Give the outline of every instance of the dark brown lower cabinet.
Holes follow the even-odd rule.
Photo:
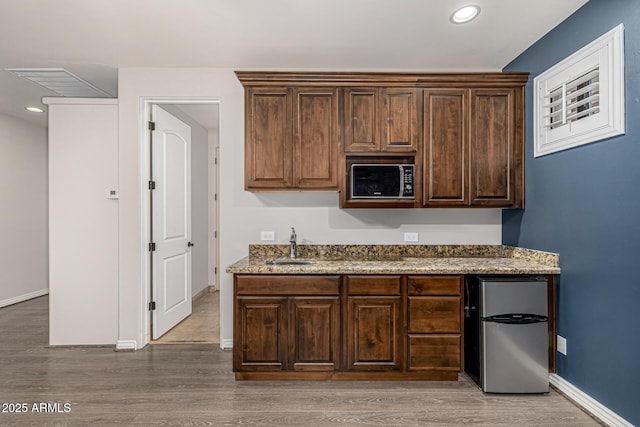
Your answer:
[[[238,329],[234,340],[234,370],[281,370],[287,367],[287,344],[286,340],[287,320],[287,297],[241,297],[236,299],[235,327]]]
[[[234,371],[239,372],[257,371],[261,372],[304,371],[334,371],[340,368],[340,317],[339,276],[264,276],[243,275],[235,277],[234,328]]]
[[[463,369],[463,275],[258,275],[240,274],[234,276],[234,327],[233,368],[237,380],[456,380]],[[555,283],[549,275],[550,336],[555,336]],[[555,371],[555,347],[550,343],[550,371]]]
[[[457,372],[463,370],[462,345],[462,290],[463,276],[408,276],[408,283],[408,370],[426,371]]]
[[[293,297],[288,299],[289,308],[289,348],[288,355],[290,356],[289,367],[296,371],[333,371],[339,369],[340,351],[340,303],[339,296],[333,297]]]
[[[355,371],[378,371],[401,370],[404,364],[403,359],[405,352],[403,348],[404,306],[402,296],[403,281],[401,275],[347,275],[345,279],[344,287],[347,295],[346,326],[346,342],[345,347],[347,359],[347,369]]]
[[[339,367],[340,327],[339,297],[241,297],[237,299],[239,327],[241,331],[239,347],[241,351],[237,352],[234,362],[239,370],[276,371],[291,369],[298,371],[333,371]]]
[[[461,370],[461,334],[455,334],[421,335],[415,334],[409,334],[409,370],[442,370],[458,372]]]
[[[400,307],[400,296],[395,297],[348,297],[347,342],[348,370],[379,370],[400,369],[402,353],[400,343],[401,330]]]

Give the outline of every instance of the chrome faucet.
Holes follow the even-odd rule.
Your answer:
[[[297,258],[297,236],[294,228],[293,227],[291,228],[292,232],[290,238],[290,242],[291,246],[290,251],[290,257],[293,259]]]

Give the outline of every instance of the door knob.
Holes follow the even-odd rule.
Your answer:
[[[188,242],[188,247],[193,247],[194,245],[194,243],[190,242]]]

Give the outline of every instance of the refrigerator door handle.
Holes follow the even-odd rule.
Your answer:
[[[548,321],[548,317],[546,316],[531,314],[519,313],[513,313],[509,314],[496,315],[485,317],[481,317],[483,321],[496,323],[509,324],[528,324],[546,322]]]

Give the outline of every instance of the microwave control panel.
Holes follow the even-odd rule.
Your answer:
[[[403,178],[402,193],[402,197],[414,197],[414,169],[413,165],[409,166],[403,166]]]

